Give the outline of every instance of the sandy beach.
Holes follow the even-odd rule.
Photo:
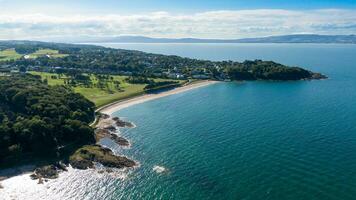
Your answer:
[[[128,107],[134,105],[142,103],[167,96],[176,94],[184,92],[213,84],[218,83],[218,81],[214,81],[206,80],[207,81],[202,81],[185,85],[185,86],[180,87],[167,91],[162,92],[155,94],[146,94],[132,98],[112,103],[97,109],[97,111],[108,115],[112,115],[115,112]]]

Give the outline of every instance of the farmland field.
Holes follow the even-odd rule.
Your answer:
[[[8,49],[0,51],[0,61],[3,61],[14,60],[18,59],[22,57],[22,55],[17,53],[14,49]]]

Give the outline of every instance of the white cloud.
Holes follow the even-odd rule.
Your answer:
[[[292,10],[261,9],[259,10],[243,10],[231,11],[227,10],[204,12],[189,14],[176,14],[165,12],[157,12],[144,14],[128,15],[109,14],[103,15],[73,15],[59,16],[43,14],[0,14],[0,39],[27,39],[47,37],[94,36],[135,35],[143,35],[157,37],[188,37],[211,38],[236,38],[299,33],[338,34],[356,34],[356,10],[331,9],[298,11]]]

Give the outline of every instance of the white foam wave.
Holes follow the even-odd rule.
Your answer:
[[[165,168],[161,166],[155,165],[157,166],[154,166],[152,170],[156,172],[157,173],[161,173],[166,172],[166,168]]]

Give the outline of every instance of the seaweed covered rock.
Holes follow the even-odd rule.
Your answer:
[[[102,138],[110,138],[112,140],[117,144],[121,146],[130,146],[130,144],[128,140],[115,134],[110,132],[109,130],[105,129],[96,129],[95,131],[96,135],[96,139],[98,143]]]
[[[35,169],[34,173],[30,175],[31,179],[38,179],[42,178],[49,179],[54,179],[58,178],[58,171],[59,169],[54,165],[49,165],[41,167]]]
[[[119,117],[116,117],[112,118],[112,119],[118,127],[123,127],[132,128],[135,126],[130,122],[124,121],[119,118]]]
[[[71,158],[70,163],[73,168],[80,169],[84,170],[90,168],[94,168],[94,163],[92,161],[85,159],[72,159]]]
[[[94,162],[97,162],[102,164],[103,166],[116,168],[133,167],[137,165],[134,161],[122,156],[118,156],[114,155],[112,151],[110,149],[102,147],[98,145],[86,145],[79,149],[70,157],[69,161],[73,168],[82,169],[93,168],[94,166]]]
[[[130,146],[130,142],[126,139],[117,135],[111,133],[110,136],[111,136],[110,138],[116,143],[121,146]]]

